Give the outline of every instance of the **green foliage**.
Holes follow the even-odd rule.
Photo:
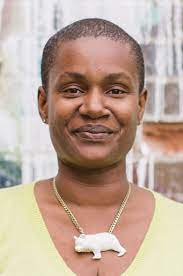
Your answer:
[[[16,185],[21,183],[21,164],[19,158],[15,158],[15,156],[13,161],[12,154],[10,156],[10,153],[6,152],[0,152],[0,187],[4,187],[9,186]]]

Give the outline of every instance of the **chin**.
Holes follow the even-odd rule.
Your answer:
[[[86,158],[82,158],[82,161],[80,158],[80,163],[76,165],[79,165],[79,167],[89,169],[100,169],[112,166],[113,165],[118,162],[115,158],[115,160],[111,160],[111,158],[107,158],[106,156],[102,158],[103,157],[99,158],[96,158],[96,155],[95,158],[91,159],[87,158],[86,160]]]
[[[84,146],[82,147],[76,147],[73,151],[73,149],[68,153],[67,154],[63,152],[60,156],[60,160],[62,160],[66,165],[78,168],[94,169],[98,169],[108,167],[120,162],[123,158],[123,154],[119,148],[109,148],[103,146],[99,148],[98,146],[94,148],[93,146],[91,147]],[[62,157],[64,156],[65,158]]]

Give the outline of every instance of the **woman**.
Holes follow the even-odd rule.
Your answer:
[[[49,127],[51,139],[58,158],[58,172],[55,178],[2,190],[0,194],[2,205],[5,211],[1,216],[0,237],[0,270],[3,275],[45,275],[79,275],[84,276],[123,275],[130,276],[155,275],[178,276],[183,275],[182,255],[183,241],[183,206],[148,190],[140,188],[128,182],[126,175],[126,156],[133,144],[137,127],[142,119],[146,102],[147,92],[144,86],[144,64],[141,49],[137,42],[119,27],[110,22],[100,19],[84,19],[66,27],[51,37],[44,48],[42,60],[42,84],[38,92],[38,107],[41,118]]]

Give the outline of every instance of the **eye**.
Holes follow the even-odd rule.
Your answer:
[[[116,89],[111,89],[111,90],[107,92],[107,94],[118,95],[129,93],[127,91],[123,89],[119,89],[115,88]]]
[[[74,96],[78,96],[83,93],[83,91],[75,87],[70,87],[72,88],[68,88],[64,90],[63,89],[63,93],[67,96],[72,96],[70,97]]]

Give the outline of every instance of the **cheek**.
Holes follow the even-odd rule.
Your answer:
[[[51,130],[52,128],[55,133],[56,131],[56,135],[59,136],[59,139],[63,140],[63,144],[64,142],[64,137],[67,136],[67,131],[69,126],[69,122],[72,121],[74,116],[75,116],[77,108],[77,102],[73,102],[75,101],[72,99],[70,100],[62,98],[59,94],[59,96],[54,97],[49,107],[49,123]]]
[[[129,151],[132,146],[134,142],[138,120],[138,106],[135,100],[134,101],[127,102],[129,101],[124,101],[123,104],[116,106],[115,111],[116,118],[121,127],[121,134],[119,138],[120,139],[119,143],[120,151],[126,151],[126,153]]]
[[[138,108],[137,101],[134,99],[130,101],[130,100],[127,99],[122,102],[123,103],[116,104],[114,109],[114,113],[116,117],[116,118],[122,127],[129,128],[131,128],[137,124],[138,112]]]
[[[64,101],[62,101],[58,99],[51,102],[49,108],[49,127],[51,139],[56,151],[62,152],[64,148],[68,147],[67,142],[67,129],[68,123],[71,119],[71,114],[73,114],[72,110],[70,105]]]
[[[57,97],[56,97],[50,102],[49,109],[49,117],[50,121],[49,123],[54,125],[55,123],[58,124],[59,122],[60,126],[60,127],[64,126],[69,118],[69,114],[71,114],[71,105],[68,101],[64,101],[64,99]]]

